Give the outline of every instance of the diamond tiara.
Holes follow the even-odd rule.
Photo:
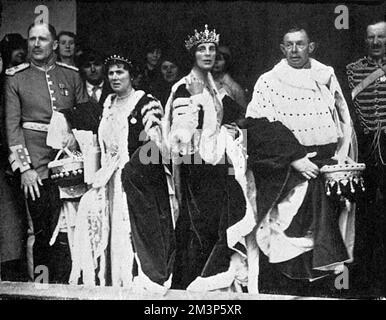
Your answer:
[[[188,36],[188,40],[185,41],[185,46],[187,50],[189,50],[193,47],[199,44],[204,43],[215,43],[217,46],[219,43],[219,39],[220,35],[216,34],[216,30],[210,31],[208,30],[208,26],[209,25],[205,24],[205,30],[200,32],[198,32],[195,28],[195,34],[192,36]]]
[[[107,64],[108,62],[116,60],[116,61],[120,61],[126,63],[130,66],[132,65],[131,61],[126,58],[119,55],[113,54],[115,55],[112,55],[105,59],[104,64]]]

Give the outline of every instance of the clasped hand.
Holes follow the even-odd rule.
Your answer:
[[[316,178],[319,173],[319,169],[317,165],[316,165],[308,159],[311,158],[315,157],[317,153],[315,152],[311,152],[313,153],[309,153],[304,157],[300,159],[296,160],[291,163],[291,166],[296,170],[302,174],[302,176],[309,180],[313,178]]]
[[[186,89],[193,95],[199,94],[203,92],[205,86],[204,82],[196,77],[192,76],[194,77],[187,77],[186,82]]]

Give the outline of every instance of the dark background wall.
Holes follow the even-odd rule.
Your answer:
[[[0,40],[8,33],[18,33],[27,39],[27,30],[29,25],[34,22],[36,18],[42,18],[42,9],[38,6],[44,6],[47,8],[48,16],[50,22],[56,29],[58,33],[60,30],[76,31],[76,0],[0,0],[3,8],[2,17],[2,24],[0,30]]]
[[[150,38],[162,39],[186,62],[186,54],[183,45],[188,34],[192,34],[195,28],[202,30],[205,23],[220,33],[220,42],[230,46],[234,59],[233,74],[237,80],[250,89],[260,74],[269,69],[281,58],[279,44],[284,31],[294,24],[305,23],[312,32],[314,40],[319,44],[314,56],[319,60],[334,67],[340,78],[345,65],[355,59],[365,55],[364,36],[365,26],[373,20],[385,19],[386,1],[318,2],[311,3],[303,2],[243,1],[231,1],[221,2],[215,1],[177,2],[173,1],[153,2],[129,2],[123,1],[111,2],[77,0],[77,32],[82,42],[108,53],[124,50],[135,60],[143,60],[143,47]],[[338,14],[333,12],[338,4],[345,4],[349,10],[349,30],[336,30],[334,22]]]

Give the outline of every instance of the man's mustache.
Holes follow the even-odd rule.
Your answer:
[[[385,45],[381,43],[377,44],[372,44],[371,43],[370,48],[374,49],[378,49],[383,47]]]

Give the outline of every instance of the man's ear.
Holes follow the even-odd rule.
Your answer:
[[[281,43],[280,46],[280,48],[282,52],[284,55],[285,57],[286,53],[286,52],[284,44]]]
[[[309,45],[309,50],[308,48],[309,54],[313,53],[316,48],[316,46],[315,42],[310,42]]]
[[[54,40],[53,45],[53,50],[55,51],[58,47],[58,40]]]

